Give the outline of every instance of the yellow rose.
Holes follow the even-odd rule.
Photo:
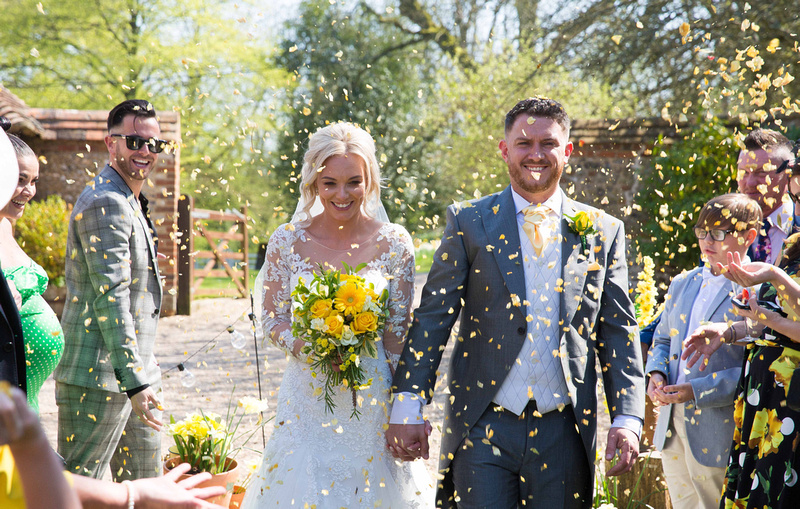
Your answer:
[[[351,325],[352,329],[357,335],[368,331],[376,331],[378,327],[378,318],[373,312],[365,312],[364,313],[360,313],[355,316]]]
[[[332,335],[336,337],[340,337],[342,333],[344,324],[344,320],[341,315],[335,314],[334,315],[328,316],[325,320],[325,324],[328,328],[327,332]]]
[[[326,318],[331,312],[333,308],[333,304],[331,299],[318,299],[313,303],[309,309],[313,318]]]
[[[591,226],[591,220],[588,214],[584,211],[579,211],[575,217],[575,230],[582,232],[588,230]]]
[[[578,211],[574,216],[564,215],[569,222],[569,227],[571,231],[580,236],[583,250],[589,249],[586,240],[586,236],[596,233],[594,228],[593,215],[585,211]]]

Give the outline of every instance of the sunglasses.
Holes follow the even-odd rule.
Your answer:
[[[727,234],[735,232],[734,230],[730,230],[714,229],[708,230],[704,228],[696,227],[692,229],[697,239],[702,240],[710,235],[713,240],[718,242],[722,242],[725,238]]]
[[[146,144],[150,153],[160,153],[169,147],[170,143],[168,141],[155,138],[146,139],[137,135],[133,135],[111,134],[112,137],[122,138],[126,140],[126,146],[129,150],[138,151]]]

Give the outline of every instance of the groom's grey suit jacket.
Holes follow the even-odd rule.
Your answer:
[[[394,380],[394,391],[421,394],[428,402],[432,395],[442,354],[460,312],[461,321],[448,375],[449,394],[442,431],[440,473],[444,476],[437,494],[438,503],[445,507],[454,506],[451,461],[470,429],[488,408],[517,358],[526,336],[525,280],[515,206],[509,186],[504,191],[477,200],[448,207],[446,228],[427,281]],[[560,293],[560,359],[569,392],[568,396],[591,470],[595,461],[597,397],[596,360],[602,368],[606,396],[612,417],[623,414],[644,418],[644,382],[636,321],[628,292],[628,276],[623,225],[619,220],[565,196],[562,207],[565,214],[572,216],[579,211],[600,213],[595,222],[596,234],[587,236],[588,250],[583,251],[580,237],[571,231],[565,217],[561,224],[562,243],[563,289]]]
[[[72,211],[69,228],[66,270],[67,295],[62,321],[65,339],[64,353],[55,373],[55,380],[68,384],[114,392],[122,392],[148,384],[153,385],[161,381],[160,370],[153,353],[162,297],[162,292],[153,237],[136,197],[114,168],[107,166],[83,190]]]
[[[686,382],[691,384],[696,399],[685,404],[683,417],[685,421],[687,438],[693,455],[700,464],[711,467],[724,467],[727,462],[734,431],[734,399],[743,363],[744,348],[733,345],[724,345],[709,358],[705,371],[699,371],[701,363],[697,363],[685,374]],[[679,373],[679,365],[683,342],[693,331],[688,330],[692,307],[703,283],[702,268],[698,268],[676,276],[670,286],[659,324],[655,332],[645,371],[649,373],[656,371],[665,374],[669,385],[675,384]],[[734,290],[731,282],[726,280],[724,286],[714,297],[705,316],[699,318],[703,321],[722,322],[741,320],[732,313],[730,293]],[[659,451],[665,444],[674,405],[660,407],[658,420],[654,433],[654,444]]]

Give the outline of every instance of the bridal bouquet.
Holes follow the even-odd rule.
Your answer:
[[[344,271],[326,270],[320,265],[319,270],[308,285],[301,277],[292,294],[294,319],[292,326],[292,334],[308,343],[302,350],[309,358],[313,377],[324,377],[325,383],[320,399],[325,401],[326,411],[332,412],[335,406],[333,399],[334,388],[340,385],[351,389],[353,399],[353,410],[351,417],[360,415],[357,408],[355,391],[369,387],[373,379],[365,380],[366,376],[361,364],[362,357],[377,358],[376,342],[381,338],[387,315],[388,292],[384,290],[380,295],[376,294],[374,286],[355,274],[367,264],[353,268],[344,263]]]

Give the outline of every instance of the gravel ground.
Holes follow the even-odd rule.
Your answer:
[[[224,415],[234,386],[236,397],[258,396],[258,389],[254,345],[250,341],[246,350],[238,351],[231,346],[226,328],[231,325],[241,332],[249,335],[249,303],[246,299],[214,298],[193,301],[191,316],[164,317],[159,321],[156,355],[162,367],[164,391],[165,418],[172,414],[178,419],[199,408]],[[259,354],[264,360],[261,372],[262,395],[274,406],[286,361],[283,353],[272,345],[259,348]],[[442,391],[442,381],[440,377],[433,403],[426,408],[426,417],[435,425],[431,440],[431,458],[424,463],[432,474],[436,473],[441,434],[439,428],[443,420],[443,408],[446,396]],[[40,394],[41,420],[54,448],[57,435],[57,411],[54,398],[54,384],[51,377],[44,386]],[[256,463],[260,458],[261,437],[257,434],[247,446],[257,450],[243,450],[237,458],[246,465]],[[179,362],[184,362],[196,379],[195,387],[187,389],[181,385],[176,367]],[[600,417],[598,436],[598,447],[603,448],[609,423],[607,413],[602,402],[597,410]],[[452,342],[444,354],[442,366],[448,366],[452,348]],[[426,276],[420,274],[417,278],[417,300]],[[162,444],[162,453],[172,445],[171,438],[165,435]],[[265,428],[267,441],[271,429],[268,424]],[[273,415],[274,409],[269,409],[266,416]],[[187,356],[199,352],[187,362]]]

